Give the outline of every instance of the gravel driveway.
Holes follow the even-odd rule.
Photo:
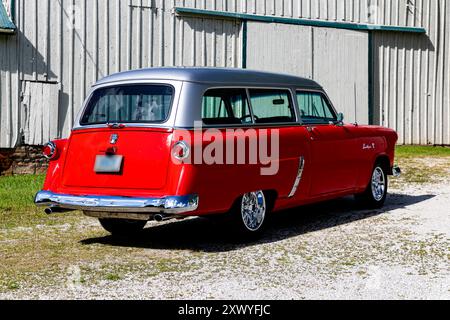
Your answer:
[[[270,226],[261,241],[249,244],[233,242],[221,226],[204,219],[194,219],[161,224],[151,223],[136,240],[115,240],[102,231],[95,220],[80,216],[72,223],[41,228],[41,234],[50,233],[56,242],[64,243],[66,234],[77,234],[66,240],[75,243],[72,249],[61,246],[53,250],[48,260],[56,259],[49,270],[38,270],[33,274],[27,274],[24,281],[14,290],[0,292],[0,299],[33,298],[38,299],[280,299],[450,299],[450,171],[448,176],[433,184],[411,185],[391,190],[385,209],[376,211],[360,211],[351,197],[317,205],[303,207],[271,217]],[[17,243],[30,240],[30,235],[36,233],[28,229],[28,238],[18,238]]]

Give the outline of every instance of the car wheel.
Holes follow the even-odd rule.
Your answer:
[[[142,231],[148,221],[129,220],[121,219],[99,219],[100,224],[103,228],[114,236],[130,236]]]
[[[239,199],[232,213],[233,222],[236,230],[240,235],[251,236],[260,235],[263,230],[269,209],[269,206],[265,195],[263,191],[257,191],[255,192],[251,192],[244,195]]]
[[[356,195],[356,199],[365,206],[372,208],[382,208],[384,205],[387,197],[388,189],[388,174],[386,169],[381,163],[377,163],[374,168],[372,172],[371,179],[369,183],[365,192],[361,194]]]

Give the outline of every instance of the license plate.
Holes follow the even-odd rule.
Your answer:
[[[96,158],[95,167],[94,169],[96,173],[120,173],[122,168],[123,156],[102,156],[98,155]]]

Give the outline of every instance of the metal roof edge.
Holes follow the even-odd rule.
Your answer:
[[[249,21],[256,21],[270,23],[277,23],[298,25],[311,26],[334,28],[364,31],[377,31],[400,32],[417,33],[421,34],[426,33],[426,29],[421,27],[406,27],[398,26],[378,25],[344,22],[339,22],[320,20],[316,20],[297,18],[292,18],[268,16],[249,14],[230,12],[207,10],[182,7],[175,7],[175,13],[182,15],[195,15],[234,19]]]

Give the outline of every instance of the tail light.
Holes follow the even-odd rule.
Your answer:
[[[43,156],[46,158],[50,160],[54,160],[57,156],[58,151],[57,148],[56,144],[54,142],[50,142],[43,146]]]
[[[183,161],[189,158],[190,154],[190,148],[187,143],[183,141],[178,141],[180,142],[175,143],[172,149],[172,157],[177,160],[179,161]]]

